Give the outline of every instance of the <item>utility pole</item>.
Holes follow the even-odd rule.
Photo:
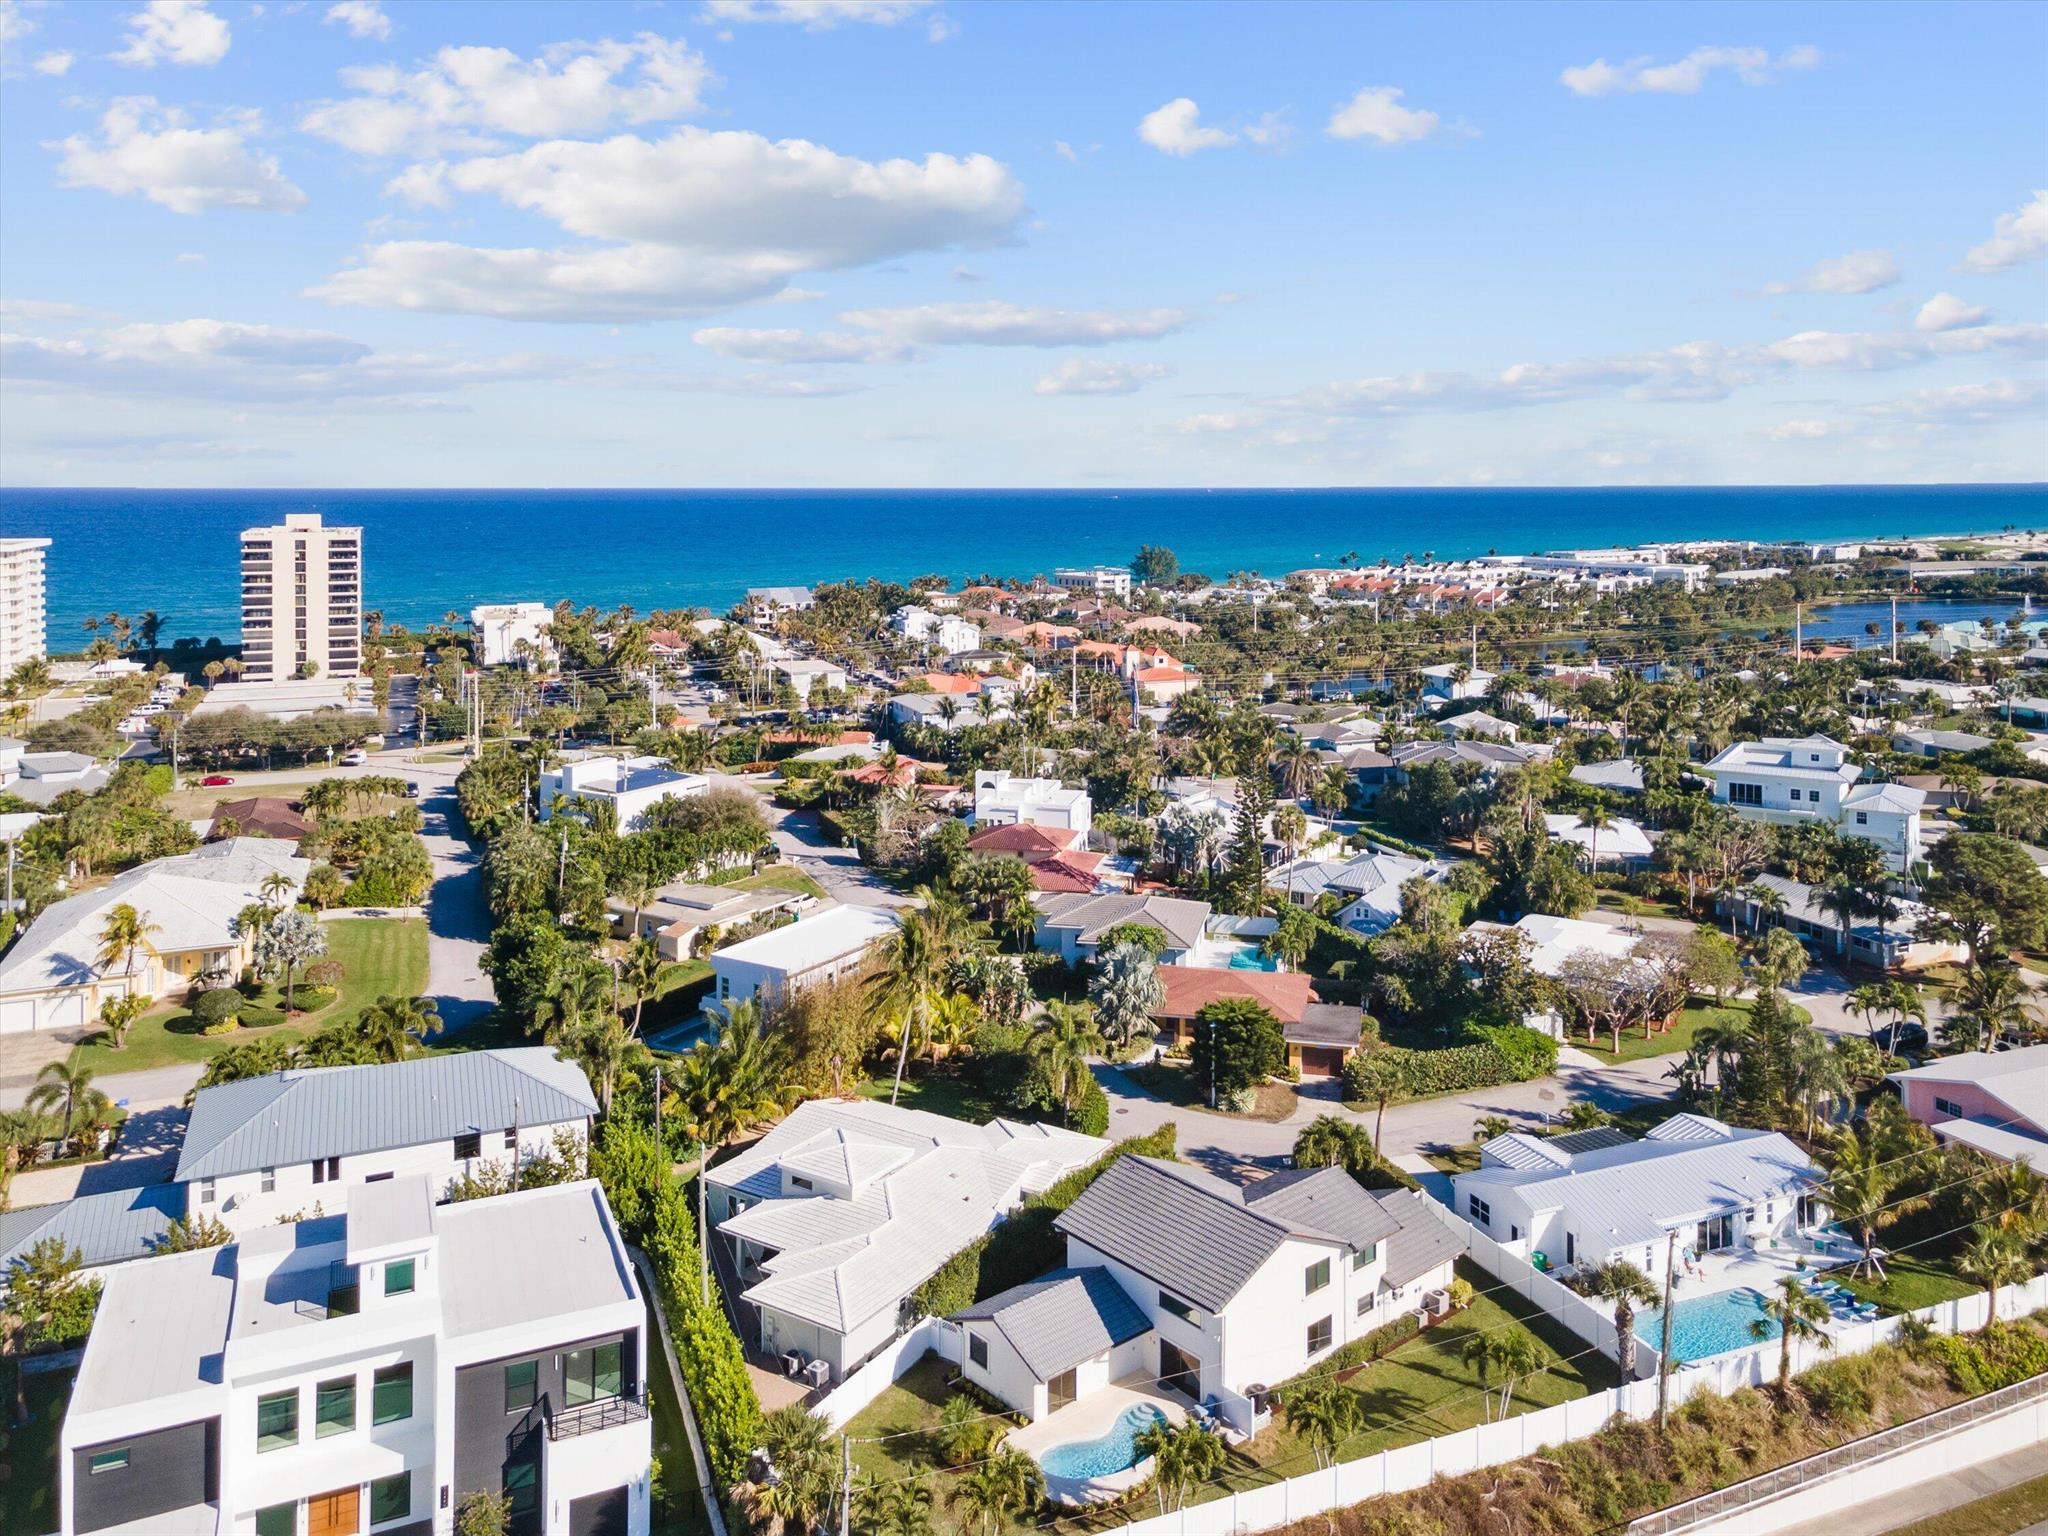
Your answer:
[[[851,1536],[850,1512],[851,1502],[852,1467],[849,1438],[842,1433],[842,1482],[839,1536]]]
[[[1661,1320],[1661,1334],[1658,1370],[1657,1421],[1660,1432],[1665,1428],[1668,1408],[1668,1386],[1671,1369],[1671,1353],[1673,1345],[1673,1301],[1676,1241],[1678,1234],[1675,1228],[1667,1234],[1667,1260]]]
[[[1897,597],[1894,593],[1891,598],[1890,651],[1891,660],[1895,665],[1898,660],[1898,634]]]
[[[561,895],[565,878],[566,860],[566,825],[560,833],[560,844],[558,858],[557,895]]]
[[[1475,621],[1471,627],[1471,651],[1470,670],[1476,673],[1479,669],[1479,661],[1477,647],[1477,627]]]
[[[1794,660],[1795,664],[1803,660],[1803,603],[1795,602],[1795,649]]]

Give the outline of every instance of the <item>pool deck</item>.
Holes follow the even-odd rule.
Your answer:
[[[1161,1411],[1176,1427],[1187,1419],[1186,1403],[1174,1395],[1158,1391],[1136,1376],[1095,1391],[1031,1424],[1009,1431],[1004,1443],[1042,1463],[1044,1453],[1057,1446],[1094,1439],[1107,1433],[1122,1413],[1133,1406],[1148,1405]],[[1045,1475],[1046,1495],[1052,1502],[1074,1507],[1111,1501],[1145,1480],[1152,1460],[1148,1458],[1127,1469],[1087,1480]]]

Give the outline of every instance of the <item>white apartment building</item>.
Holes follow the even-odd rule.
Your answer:
[[[478,605],[470,613],[472,645],[478,665],[495,666],[526,663],[553,654],[547,632],[553,618],[552,606],[535,602]]]
[[[894,613],[889,622],[891,629],[908,641],[927,646],[936,653],[947,656],[981,649],[982,635],[978,625],[957,616],[938,613],[918,605],[907,605]]]
[[[0,677],[5,677],[23,662],[46,655],[46,599],[45,552],[53,542],[49,538],[19,537],[0,539]]]
[[[551,820],[557,798],[610,806],[620,834],[641,829],[651,808],[664,800],[687,798],[707,793],[711,784],[705,775],[677,771],[663,759],[652,755],[623,758],[596,756],[565,762],[540,774],[538,802],[540,820]]]
[[[241,535],[243,679],[250,682],[272,682],[294,678],[305,665],[315,668],[314,676],[351,677],[361,673],[362,528],[323,526],[320,514],[289,514],[282,525],[245,529]]]
[[[1087,592],[1103,597],[1126,599],[1131,595],[1133,583],[1132,573],[1128,568],[1098,565],[1090,567],[1059,568],[1054,571],[1052,578],[1054,585],[1066,590]]]
[[[149,1257],[110,1270],[66,1415],[60,1443],[60,1536],[449,1536],[465,1495],[478,1490],[511,1498],[513,1536],[647,1536],[652,1432],[645,1399],[645,1302],[600,1186],[590,1180],[439,1207],[418,1174],[361,1189],[346,1214],[260,1228],[223,1247]]]
[[[974,825],[978,828],[1025,823],[1086,834],[1092,823],[1092,800],[1085,790],[1068,788],[1055,779],[1017,777],[1007,770],[978,770],[974,779]]]
[[[1889,868],[1909,875],[1923,851],[1920,817],[1926,798],[1924,791],[1896,784],[1858,784],[1863,768],[1847,760],[1849,748],[1823,735],[1733,743],[1700,769],[1714,779],[1713,797],[1747,818],[1785,824],[1806,819],[1824,819],[1844,834],[1868,839],[1884,850]]]

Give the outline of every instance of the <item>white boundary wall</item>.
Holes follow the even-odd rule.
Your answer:
[[[942,1359],[958,1364],[961,1356],[960,1329],[943,1318],[927,1317],[874,1355],[811,1409],[824,1420],[836,1432],[918,1363],[926,1353],[936,1352]]]

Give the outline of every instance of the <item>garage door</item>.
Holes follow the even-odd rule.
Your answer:
[[[35,1028],[36,1008],[34,1001],[26,999],[0,1000],[0,1034],[26,1032]]]
[[[1301,1068],[1303,1076],[1316,1076],[1327,1077],[1337,1075],[1341,1069],[1343,1054],[1340,1049],[1324,1047],[1304,1047]]]
[[[82,1027],[85,1021],[85,994],[74,992],[43,999],[39,1005],[37,1027],[44,1030]]]
[[[621,1486],[604,1492],[570,1500],[570,1536],[628,1536],[629,1489]]]

